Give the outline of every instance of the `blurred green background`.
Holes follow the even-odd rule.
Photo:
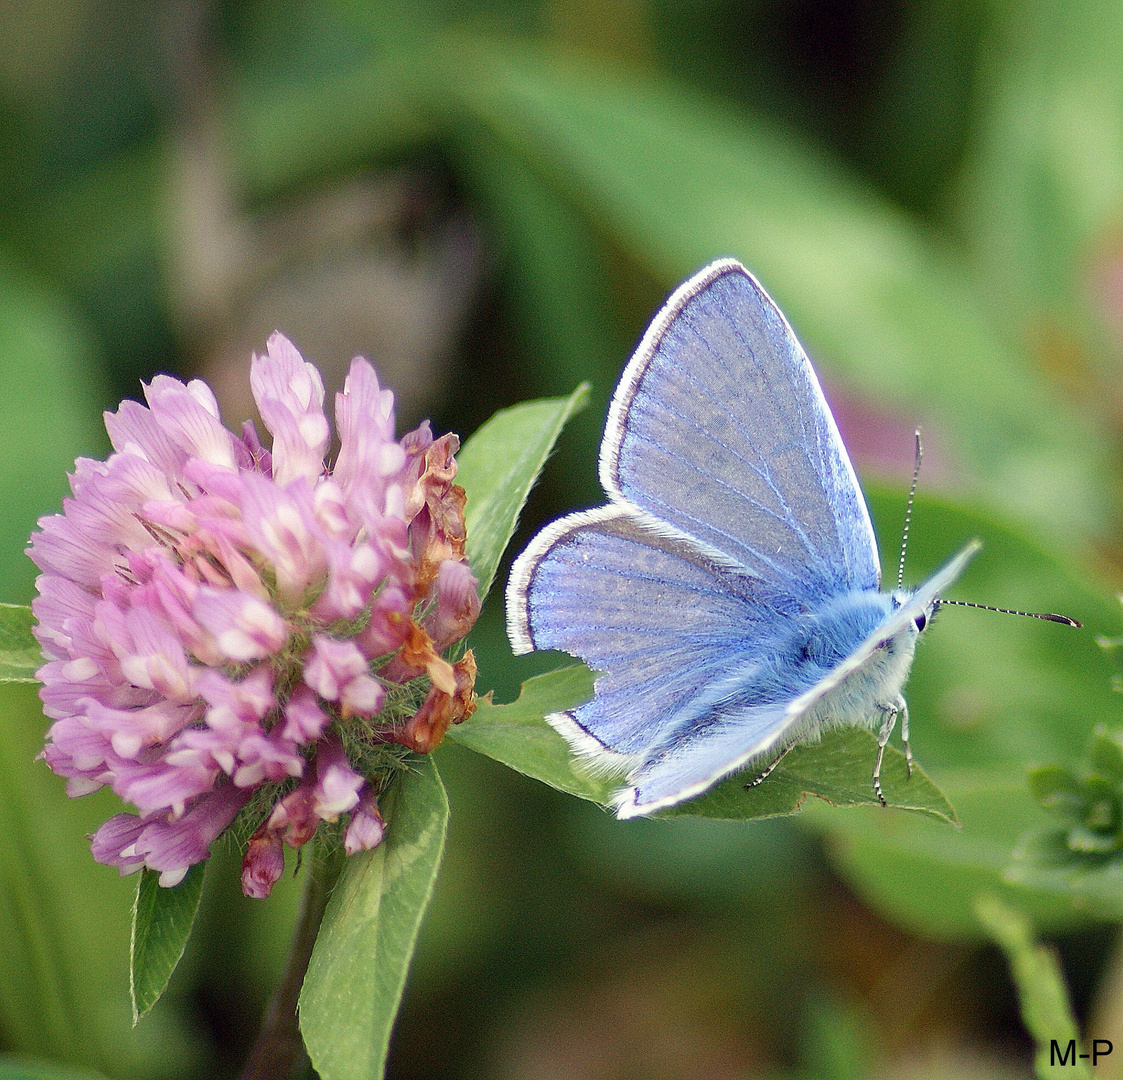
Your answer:
[[[550,514],[600,501],[594,459],[606,402],[636,337],[671,287],[714,257],[736,255],[760,276],[812,353],[872,501],[889,575],[893,576],[915,424],[924,426],[927,454],[908,570],[913,581],[974,534],[987,544],[955,595],[985,603],[1060,611],[1087,622],[1084,631],[952,608],[926,637],[910,689],[915,754],[958,807],[963,829],[892,812],[809,807],[796,818],[746,824],[690,819],[622,823],[450,743],[437,756],[453,802],[449,846],[391,1054],[392,1078],[626,1080],[1031,1076],[1031,1051],[1005,965],[972,914],[977,896],[997,892],[1055,938],[1086,1033],[1118,1041],[1100,1075],[1123,1076],[1123,887],[1108,873],[1053,878],[1010,871],[1019,837],[1048,819],[1028,795],[1028,766],[1078,763],[1095,724],[1123,722],[1113,663],[1094,636],[1119,636],[1123,284],[1123,2],[1113,0],[465,0],[201,2],[6,0],[0,13],[0,601],[27,602],[34,570],[21,551],[37,516],[57,509],[74,456],[107,451],[98,415],[158,370],[211,380],[233,427],[250,414],[247,357],[279,328],[337,385],[352,354],[367,354],[398,394],[400,431],[424,417],[466,435],[500,406],[592,382],[594,404],[572,423],[528,509],[516,547]],[[113,808],[100,796],[72,803],[35,757],[46,725],[31,693],[5,690],[0,735],[0,1048],[139,1080],[235,1074],[285,949],[297,888],[289,879],[262,905],[238,894],[236,855],[212,858],[202,922],[166,999],[134,1032],[128,1028],[127,944],[131,884],[90,860],[84,838]],[[523,679],[559,658],[510,658],[494,594],[474,635],[482,690],[510,701]]]

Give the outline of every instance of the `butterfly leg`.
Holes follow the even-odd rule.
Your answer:
[[[888,806],[880,783],[880,773],[885,749],[896,723],[899,713],[904,709],[904,701],[899,698],[892,704],[878,707],[885,714],[878,735],[878,749],[873,772],[873,785],[876,796],[883,806]]]
[[[901,716],[901,722],[902,740],[906,757],[907,775],[910,779],[913,771],[913,759],[909,739],[909,716],[907,704],[901,696],[897,703]]]
[[[772,772],[783,759],[788,754],[795,744],[792,744],[785,748],[765,770],[753,780],[743,786],[748,790],[762,783]]]

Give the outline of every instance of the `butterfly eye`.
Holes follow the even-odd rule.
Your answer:
[[[922,632],[924,630],[927,623],[927,616],[925,613],[921,613],[914,620],[918,632]]]

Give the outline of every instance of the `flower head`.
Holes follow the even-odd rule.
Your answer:
[[[455,486],[457,437],[434,439],[427,424],[395,442],[392,393],[381,388],[371,364],[357,357],[335,406],[341,446],[333,469],[324,468],[330,437],[320,374],[278,333],[252,362],[251,387],[273,444],[267,450],[248,421],[239,437],[224,428],[208,386],[158,375],[145,389],[147,407],[128,400],[105,420],[115,452],[104,462],[78,459],[62,514],[43,518],[29,551],[41,571],[34,608],[46,662],[39,672],[44,710],[52,722],[43,756],[75,797],[108,785],[140,812],[112,817],[92,839],[94,857],[127,873],[146,865],[174,886],[241,812],[255,828],[245,858],[242,889],[250,896],[266,896],[283,869],[283,842],[298,848],[325,822],[341,821],[347,854],[377,845],[384,831],[376,797],[395,764],[393,745],[426,752],[474,708],[471,653],[453,664],[440,654],[468,633],[480,608],[464,552],[464,491]]]

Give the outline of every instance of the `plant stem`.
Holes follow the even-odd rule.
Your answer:
[[[325,850],[326,845],[313,841],[315,848],[313,852],[288,960],[239,1080],[280,1080],[291,1075],[305,1052],[298,1025],[297,1006],[300,991],[325,908],[341,868],[341,853],[337,850]]]

